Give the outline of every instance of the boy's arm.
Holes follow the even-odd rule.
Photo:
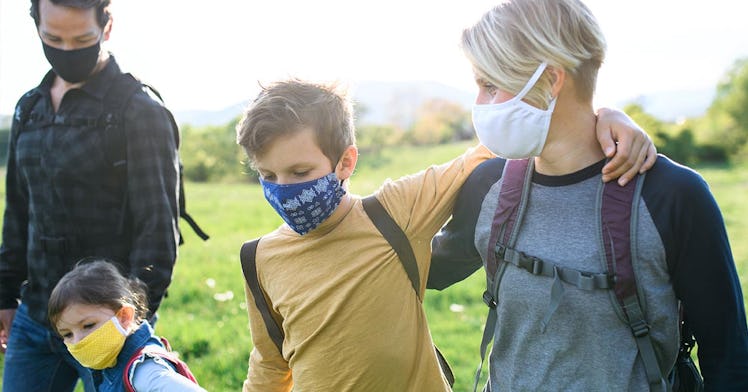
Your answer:
[[[248,373],[243,385],[243,392],[286,392],[291,391],[293,384],[291,371],[287,363],[270,337],[268,333],[261,315],[255,305],[255,301],[248,286],[245,284],[246,301],[250,325],[250,331],[254,347],[250,353]]]
[[[612,159],[603,167],[603,181],[617,180],[622,187],[638,173],[642,173],[650,169],[654,164],[657,158],[657,152],[653,142],[646,132],[639,127],[631,118],[622,111],[606,108],[600,108],[597,112],[598,117],[596,129],[598,139],[606,156]]]

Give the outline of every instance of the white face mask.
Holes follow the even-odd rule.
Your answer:
[[[548,135],[551,118],[556,102],[556,98],[552,99],[547,110],[543,110],[526,103],[522,99],[535,84],[545,70],[547,63],[543,62],[520,92],[513,99],[497,104],[490,104],[474,105],[472,111],[472,121],[480,142],[496,155],[508,159],[528,158],[540,155]]]

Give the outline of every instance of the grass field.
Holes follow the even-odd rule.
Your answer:
[[[203,243],[185,226],[186,243],[179,249],[180,255],[174,272],[173,283],[161,309],[157,332],[167,337],[188,363],[200,382],[210,391],[239,391],[246,374],[248,357],[251,347],[244,300],[242,275],[238,259],[239,248],[244,241],[270,231],[281,222],[263,198],[259,186],[243,184],[205,184],[189,183],[187,187],[188,210],[212,238]],[[486,309],[480,298],[484,283],[482,275],[478,272],[463,283],[442,292],[431,291],[427,293],[425,303],[434,340],[451,363],[457,378],[456,391],[468,391],[479,358],[478,349]],[[737,167],[707,167],[699,169],[711,186],[724,215],[743,287],[748,287],[748,205],[745,201],[748,194],[748,165]],[[468,144],[416,148],[412,147],[392,148],[376,159],[377,165],[366,163],[373,158],[363,155],[358,172],[353,176],[352,189],[354,193],[369,194],[387,177],[395,178],[418,170],[432,163],[443,162],[463,151]],[[463,311],[454,312],[449,309],[452,304],[463,305]]]

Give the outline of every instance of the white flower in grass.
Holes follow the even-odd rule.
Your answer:
[[[459,304],[451,304],[449,308],[451,312],[460,313],[464,311],[464,306]]]
[[[227,301],[232,300],[234,296],[233,292],[230,290],[223,293],[218,293],[214,294],[214,299],[219,302],[223,302]]]

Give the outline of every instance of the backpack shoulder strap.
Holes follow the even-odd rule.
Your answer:
[[[650,387],[653,391],[664,391],[667,387],[667,383],[659,366],[650,333],[650,327],[646,319],[645,310],[639,298],[639,289],[633,265],[636,254],[638,211],[642,185],[645,175],[638,175],[635,181],[631,181],[622,187],[615,182],[608,182],[603,187],[598,209],[600,216],[600,242],[604,251],[608,271],[615,274],[613,293],[615,298],[614,307],[619,314],[630,327],[643,362]]]
[[[14,145],[17,140],[18,136],[26,127],[31,115],[31,111],[38,101],[41,96],[41,94],[34,89],[34,90],[27,92],[18,102],[16,106],[13,118],[13,122],[15,123],[15,131],[12,135],[11,145]]]
[[[136,392],[132,383],[134,372],[133,366],[139,361],[143,355],[162,358],[171,364],[176,372],[196,384],[198,383],[194,375],[186,363],[171,351],[171,347],[165,337],[160,337],[163,347],[152,345],[142,347],[135,352],[130,358],[125,366],[122,375],[122,380],[126,391],[131,392]]]
[[[417,297],[420,299],[420,277],[417,262],[411,245],[406,235],[403,231],[375,196],[371,195],[362,199],[362,204],[366,213],[380,233],[394,250],[407,274]],[[454,385],[455,378],[450,366],[447,361],[436,345],[433,346],[441,369],[450,386]]]
[[[243,273],[248,286],[255,300],[255,304],[261,315],[269,335],[271,339],[282,354],[282,346],[284,338],[284,333],[271,314],[265,297],[260,285],[257,274],[256,261],[256,256],[257,248],[260,238],[243,243],[240,253],[240,257]]]
[[[418,267],[415,256],[409,241],[406,235],[384,208],[375,196],[371,195],[362,199],[363,208],[375,226],[395,251],[405,270],[417,295],[420,300],[420,277]]]

